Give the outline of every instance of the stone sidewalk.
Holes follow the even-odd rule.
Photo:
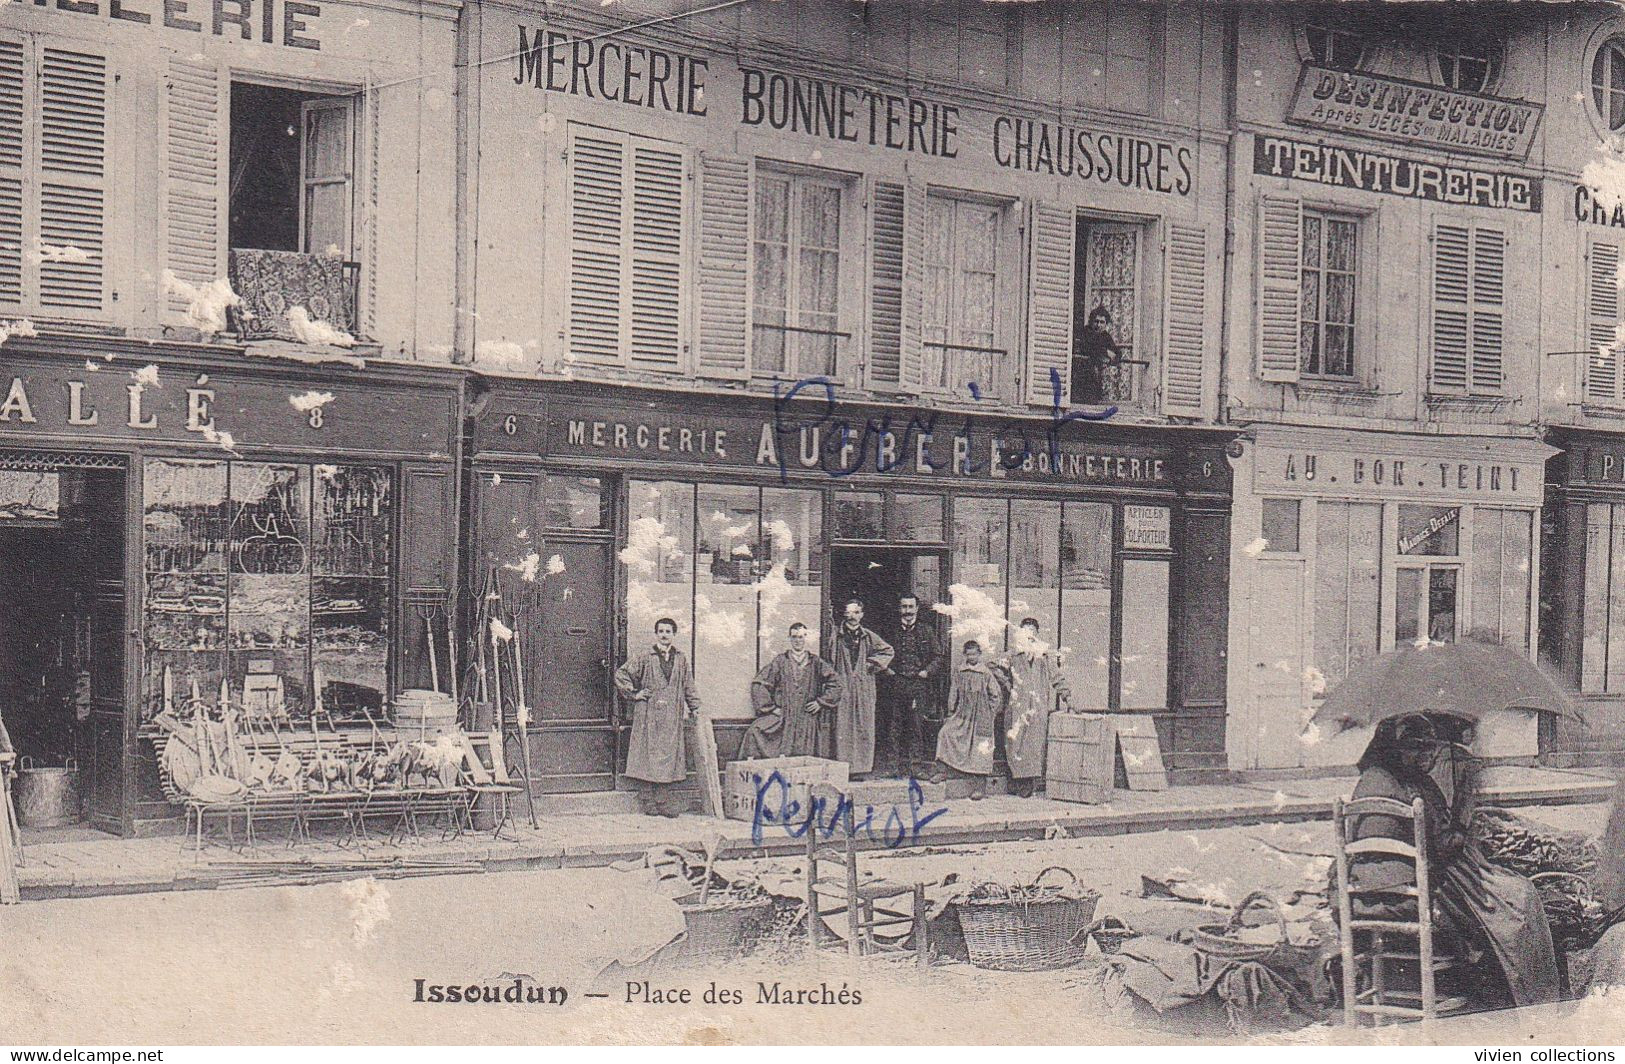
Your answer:
[[[390,842],[380,833],[356,846],[319,839],[293,845],[280,841],[285,827],[274,823],[261,830],[261,842],[245,853],[207,842],[200,855],[179,835],[125,840],[85,830],[25,832],[22,882],[24,899],[215,888],[226,884],[230,869],[250,860],[270,863],[370,861],[443,862],[492,870],[601,866],[636,857],[654,846],[671,845],[697,851],[718,840],[730,858],[790,854],[804,850],[803,824],[754,824],[690,814],[673,820],[620,813],[546,814],[532,830],[521,806],[515,811],[519,824],[495,838],[490,832],[467,832],[447,839],[437,827],[425,827],[420,837]],[[875,810],[870,831],[863,831],[864,810],[858,810],[859,842],[864,848],[910,848],[1064,837],[1069,838],[1330,818],[1333,799],[1352,790],[1353,775],[1282,781],[1182,786],[1159,792],[1116,791],[1110,804],[1086,805],[997,795],[978,802],[954,798],[938,809]],[[1610,798],[1614,779],[1600,772],[1498,766],[1485,772],[1486,805],[1518,806],[1598,803]]]

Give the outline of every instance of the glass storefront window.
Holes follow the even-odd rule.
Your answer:
[[[1291,499],[1263,499],[1262,504],[1262,536],[1265,541],[1264,551],[1271,553],[1296,553],[1300,550],[1299,501]]]
[[[873,540],[884,539],[883,514],[883,495],[873,492],[837,492],[835,498],[835,535],[840,538]]]
[[[545,519],[547,528],[598,529],[603,527],[607,509],[603,502],[601,480],[596,477],[582,477],[547,475],[545,479]]]
[[[808,625],[810,645],[816,647],[819,639],[821,594],[825,567],[822,528],[822,496],[820,492],[791,489],[764,489],[762,493],[762,556],[768,565],[759,584],[758,669],[787,646],[787,628],[796,621]]]
[[[652,641],[655,621],[670,616],[678,625],[677,644],[692,653],[693,614],[695,486],[691,483],[631,481],[628,486],[628,531],[626,544],[619,556],[627,571],[627,646],[635,653]]]
[[[1012,626],[1019,625],[1024,618],[1031,617],[1039,621],[1042,640],[1056,647],[1060,609],[1060,554],[1059,549],[1062,504],[1058,502],[1016,501],[1011,504],[1010,526],[1012,574],[1009,607],[1009,619]]]
[[[1120,706],[1124,709],[1160,710],[1166,708],[1169,640],[1169,563],[1164,560],[1130,559],[1123,562],[1122,644],[1120,683]]]
[[[1613,693],[1625,691],[1625,565],[1616,565],[1616,560],[1625,561],[1625,506],[1592,504],[1587,507],[1585,586],[1582,607],[1583,634],[1581,688],[1584,693]]]
[[[944,519],[944,501],[943,496],[899,493],[893,496],[887,522],[887,538],[894,542],[939,542],[943,539]]]
[[[953,501],[955,583],[967,589],[951,603],[956,609],[950,631],[954,661],[958,662],[963,641],[974,638],[982,642],[985,651],[1001,653],[1005,645],[1008,540],[1007,503],[1001,499],[961,497]]]
[[[304,717],[316,706],[310,683],[319,672],[321,708],[334,719],[356,719],[383,714],[388,692],[388,642],[392,595],[393,476],[387,467],[148,460],[144,470],[146,716],[164,708],[165,675],[176,705],[195,693],[212,703],[225,677],[235,698],[243,698],[246,678],[274,687],[290,716]]]
[[[1398,553],[1402,555],[1435,556],[1456,556],[1459,552],[1460,508],[1417,505],[1399,505],[1398,510]]]
[[[1109,503],[1064,503],[1059,540],[1060,547],[1061,627],[1057,643],[1061,651],[1063,668],[1072,691],[1072,706],[1087,710],[1105,710],[1109,704],[1112,609],[1112,559],[1113,513]]]
[[[745,716],[750,712],[749,687],[755,672],[754,651],[758,626],[756,581],[760,564],[756,554],[761,544],[759,489],[752,487],[721,485],[699,485],[697,503],[696,588],[694,598],[695,636],[693,662],[697,681],[703,683],[703,699],[718,716]]]

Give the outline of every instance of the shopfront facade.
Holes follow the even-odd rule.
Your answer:
[[[1229,689],[1232,711],[1228,747],[1233,769],[1289,769],[1353,764],[1370,736],[1365,728],[1334,735],[1310,723],[1319,697],[1365,661],[1403,645],[1481,637],[1535,655],[1539,636],[1536,607],[1540,584],[1540,519],[1546,460],[1555,450],[1537,440],[1440,437],[1257,426],[1236,448]],[[1530,757],[1536,753],[1536,723],[1529,713],[1492,713],[1481,728],[1480,752],[1488,757]]]
[[[1147,431],[1092,422],[935,414],[922,408],[838,402],[823,391],[777,402],[574,385],[490,381],[491,392],[475,400],[470,489],[475,571],[465,577],[494,585],[517,621],[538,721],[531,754],[539,788],[558,791],[614,788],[625,751],[611,684],[612,668],[650,640],[656,619],[674,619],[726,759],[751,718],[750,678],[785,646],[788,626],[802,622],[826,645],[848,599],[864,601],[865,622],[884,636],[897,626],[897,598],[912,591],[946,645],[975,637],[1002,654],[1011,627],[1030,615],[1061,654],[1077,709],[1153,715],[1175,779],[1193,779],[1223,765],[1225,638],[1229,480],[1222,437],[1207,429]]]
[[[90,824],[129,835],[178,817],[159,789],[149,722],[164,709],[181,710],[195,696],[213,705],[223,684],[234,703],[250,681],[277,691],[285,726],[308,727],[318,705],[326,727],[383,723],[396,690],[429,686],[427,615],[444,625],[454,598],[460,381],[450,374],[417,369],[255,362],[196,345],[140,345],[88,338],[80,341],[9,341],[0,408],[0,532],[7,557],[5,716],[19,751],[49,765],[77,759]]]

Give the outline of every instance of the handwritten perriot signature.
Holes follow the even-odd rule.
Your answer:
[[[894,849],[906,842],[917,844],[921,833],[927,825],[947,812],[946,806],[926,812],[923,788],[915,777],[908,780],[908,806],[904,809],[895,804],[878,809],[867,803],[860,813],[849,795],[842,793],[832,806],[826,797],[814,796],[804,802],[792,797],[790,783],[776,770],[766,777],[755,775],[756,797],[752,828],[752,844],[760,845],[769,826],[777,826],[789,839],[804,838],[809,831],[814,832],[813,838],[834,838],[848,829],[846,816],[851,813],[851,832],[854,838],[864,836]]]
[[[956,439],[956,459],[967,473],[985,468],[976,456],[984,452],[973,442],[980,437],[986,443],[989,467],[995,462],[1007,471],[1016,470],[1042,452],[1055,465],[1061,458],[1060,436],[1069,424],[1110,419],[1119,411],[1115,405],[1089,411],[1062,409],[1063,387],[1058,369],[1050,368],[1051,416],[1038,440],[1032,438],[1036,426],[1018,419],[1007,419],[980,430],[968,413],[957,427],[944,424],[941,412],[913,412],[894,418],[890,412],[856,418],[837,414],[839,382],[824,376],[800,379],[786,389],[774,383],[773,432],[779,444],[773,449],[782,482],[789,482],[791,441],[810,429],[818,441],[816,466],[832,477],[843,478],[869,469],[882,474],[903,466],[916,451],[917,441],[951,429]],[[982,389],[972,381],[966,387],[974,402],[983,402]],[[934,471],[939,466],[920,447],[917,459]],[[813,398],[812,407],[795,403]]]

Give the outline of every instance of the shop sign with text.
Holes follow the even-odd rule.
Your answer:
[[[1254,135],[1254,170],[1256,174],[1441,203],[1539,213],[1541,209],[1541,187],[1538,179],[1516,173],[1481,169],[1274,136]]]
[[[14,360],[0,372],[0,443],[29,443],[47,438],[70,446],[75,440],[122,444],[157,443],[194,445],[200,449],[233,451],[249,447],[326,450],[333,453],[394,452],[446,457],[456,430],[456,393],[421,393],[374,383],[365,387],[324,382],[248,380],[141,364],[137,359],[79,358],[69,367],[30,364]]]
[[[781,477],[825,476],[834,479],[880,475],[1004,479],[1072,484],[1136,486],[1155,489],[1192,485],[1218,490],[1228,486],[1229,468],[1219,448],[1199,452],[1121,442],[1099,442],[1099,425],[1064,414],[1049,421],[850,406],[836,403],[783,402],[761,413],[697,413],[641,407],[594,408],[594,404],[553,399],[544,402],[498,399],[476,424],[476,444],[480,450],[540,457],[590,459],[596,462],[642,461],[777,474]]]
[[[1401,451],[1367,453],[1270,446],[1260,446],[1255,454],[1255,491],[1266,494],[1311,494],[1379,498],[1448,498],[1479,502],[1539,505],[1543,491],[1544,464],[1539,461],[1446,458],[1425,454],[1407,455]]]
[[[1287,118],[1290,122],[1332,132],[1358,134],[1399,142],[1509,159],[1524,159],[1529,153],[1543,111],[1539,104],[1453,90],[1449,88],[1359,72],[1343,71],[1310,64],[1304,65]]]
[[[322,14],[322,4],[305,0],[53,0],[56,10],[140,25],[152,25],[230,40],[254,41],[297,49],[320,50],[323,44],[317,35]],[[47,0],[32,0],[33,6],[47,7]]]

